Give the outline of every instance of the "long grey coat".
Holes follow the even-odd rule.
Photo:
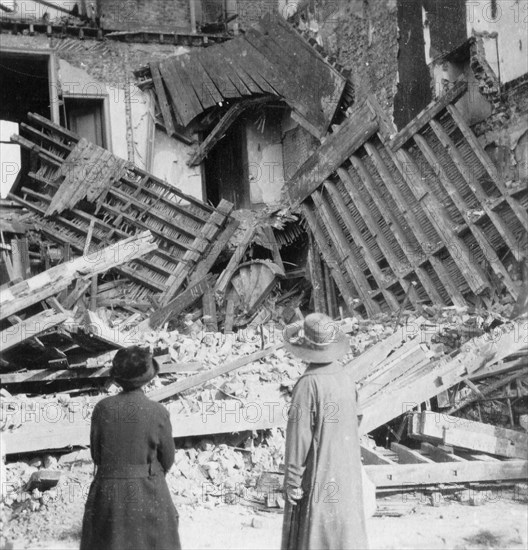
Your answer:
[[[94,408],[91,426],[91,452],[97,471],[86,502],[82,531],[81,550],[179,550],[178,515],[170,495],[165,479],[165,474],[173,464],[175,452],[169,413],[163,406],[149,399],[139,389],[103,399]]]
[[[286,503],[281,550],[343,550],[368,548],[365,526],[361,481],[361,463],[359,442],[355,384],[341,365],[334,363],[326,366],[309,366],[294,388],[287,429],[285,467],[285,486],[301,487],[305,495],[295,506]]]

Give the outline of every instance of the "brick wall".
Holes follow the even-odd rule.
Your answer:
[[[132,71],[153,61],[159,61],[167,57],[181,52],[183,48],[179,46],[152,43],[148,44],[126,43],[109,40],[102,41],[88,40],[79,40],[75,38],[62,39],[53,37],[49,39],[44,35],[27,36],[7,34],[1,34],[0,41],[3,49],[9,49],[48,50],[52,48],[60,59],[63,59],[74,66],[84,70],[97,81],[113,84],[121,84],[125,82],[127,73],[130,81],[135,81]]]
[[[98,13],[101,18],[102,27],[120,30],[135,30],[140,28],[143,30],[190,31],[190,9],[189,0],[97,0]]]
[[[328,53],[336,58],[338,63],[350,71],[357,97],[364,97],[368,94],[374,94],[386,111],[392,114],[392,105],[397,83],[398,61],[398,24],[396,0],[313,0],[303,14],[304,21],[299,23],[301,28],[306,28],[323,46]]]

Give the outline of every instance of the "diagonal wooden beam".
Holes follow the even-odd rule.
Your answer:
[[[399,132],[391,139],[389,146],[394,151],[398,150],[418,132],[431,120],[441,112],[449,105],[458,99],[467,90],[468,86],[467,82],[463,81],[459,81],[445,94],[440,98],[432,102],[414,118]]]
[[[340,260],[345,268],[357,291],[362,300],[365,307],[370,315],[374,315],[381,311],[379,305],[370,296],[371,288],[364,274],[359,268],[359,264],[352,251],[350,245],[345,236],[334,214],[326,201],[320,196],[318,190],[312,194],[312,198],[317,209],[317,212],[333,240]]]
[[[475,176],[459,150],[440,122],[436,120],[431,120],[429,124],[431,128],[450,156],[468,186],[478,200],[480,205],[491,221],[516,259],[520,261],[526,256],[526,252],[522,253],[520,249],[519,244],[512,231],[503,219],[489,207],[489,199],[477,178]]]
[[[341,270],[341,267],[335,255],[333,248],[327,243],[315,214],[309,205],[305,201],[302,205],[302,211],[317,245],[324,259],[326,266],[328,267],[340,293],[348,307],[351,313],[356,310],[360,302],[358,298],[352,294],[350,286],[346,281]]]
[[[469,127],[455,105],[448,105],[446,108],[459,128],[475,154],[486,170],[512,210],[525,229],[528,230],[528,215],[522,205],[511,196],[505,184],[499,176],[497,169],[474,134]]]
[[[483,255],[495,273],[502,281],[512,296],[516,299],[518,294],[518,289],[512,280],[509,273],[503,265],[493,247],[480,227],[475,225],[467,214],[468,207],[464,199],[461,194],[449,178],[432,148],[422,135],[416,134],[413,139],[431,167],[433,171],[459,211],[477,242],[483,253]]]
[[[157,248],[150,232],[146,231],[88,255],[74,259],[70,262],[58,265],[29,279],[4,290],[0,291],[0,319],[4,319],[34,304],[58,293],[68,287],[71,282],[77,279],[88,279],[92,276],[105,271],[151,252]]]
[[[200,145],[198,149],[189,160],[187,163],[191,167],[199,164],[204,160],[215,145],[223,138],[230,127],[245,110],[255,105],[267,103],[274,98],[265,96],[256,98],[239,101],[231,106],[212,130],[204,141]]]
[[[296,207],[312,193],[344,162],[369,138],[377,131],[378,125],[376,118],[366,104],[362,104],[339,128],[337,132],[328,136],[326,140],[306,161],[293,176],[288,187],[288,193],[291,206]]]
[[[386,288],[398,280],[394,278],[387,279],[372,254],[370,247],[363,238],[361,233],[352,215],[342,202],[342,198],[334,184],[327,180],[323,185],[330,195],[334,207],[343,221],[348,231],[356,243],[361,252],[385,299],[392,311],[397,311],[399,308],[399,303],[393,292]]]

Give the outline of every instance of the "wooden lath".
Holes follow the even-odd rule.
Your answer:
[[[294,29],[279,16],[268,14],[244,33],[225,43],[167,58],[160,62],[153,62],[148,66],[164,125],[169,134],[175,134],[176,127],[185,127],[207,110],[221,104],[256,96],[273,96],[288,104],[292,110],[292,116],[312,134],[318,138],[324,136],[334,116],[346,86],[346,78],[328,62]]]
[[[517,299],[518,287],[504,261],[509,256],[518,262],[527,256],[522,244],[526,238],[528,191],[523,188],[508,189],[489,158],[454,104],[467,91],[467,84],[459,81],[445,96],[430,105],[398,133],[373,97],[360,104],[346,121],[304,163],[290,181],[288,190],[291,206],[300,206],[322,254],[346,303],[371,315],[381,311],[398,311],[406,295],[414,305],[423,300],[439,304],[466,305],[468,296],[487,296],[500,284],[502,290]]]
[[[10,197],[35,214],[35,222],[47,237],[80,253],[107,245],[142,231],[149,230],[159,247],[152,253],[117,269],[134,282],[131,299],[144,299],[153,293],[160,304],[168,303],[181,289],[196,269],[210,268],[223,249],[213,245],[218,241],[226,242],[223,233],[232,234],[232,227],[228,227],[233,204],[223,200],[215,209],[152,175],[73,134],[67,130],[38,115],[29,114],[32,125],[22,125],[25,137],[13,136],[12,140],[29,150],[33,157],[32,170],[27,175],[34,185],[26,184],[17,194]],[[87,209],[86,200],[92,205]]]

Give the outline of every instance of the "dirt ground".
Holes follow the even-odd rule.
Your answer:
[[[433,506],[430,499],[411,495],[400,495],[378,500],[378,504],[406,511],[402,517],[376,517],[368,519],[368,530],[371,549],[507,549],[528,548],[528,505],[509,495],[486,500],[477,506],[451,499],[441,499]],[[205,503],[198,507],[180,506],[180,530],[183,547],[187,549],[227,549],[256,550],[279,549],[282,519],[281,513],[259,512],[245,506]],[[64,510],[64,514],[50,523],[50,518],[45,511],[31,513],[26,522],[19,518],[12,525],[4,525],[4,534],[9,542],[2,548],[62,550],[78,548],[82,507],[76,506]],[[24,538],[16,537],[17,533],[24,533]]]

